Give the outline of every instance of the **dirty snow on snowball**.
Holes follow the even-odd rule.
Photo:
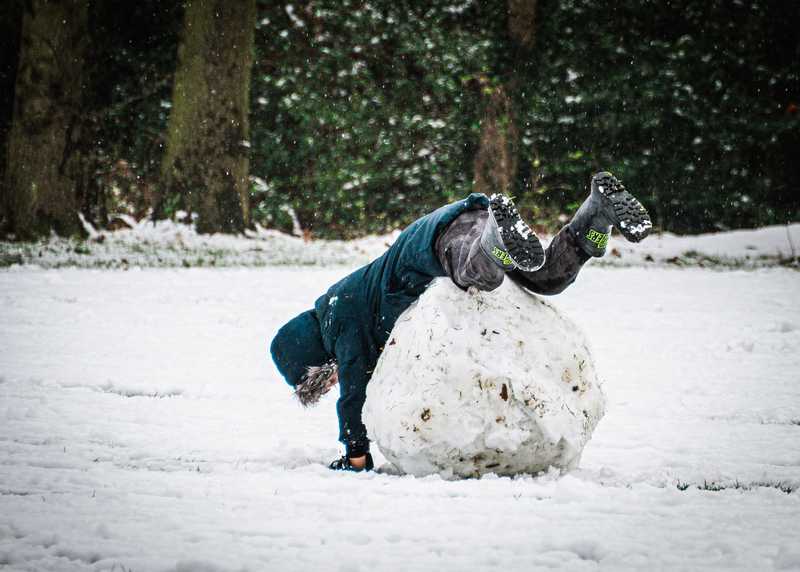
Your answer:
[[[267,358],[267,344],[276,330],[354,266],[203,269],[49,270],[17,265],[0,272],[0,562],[6,570],[204,570],[534,570],[797,570],[800,566],[797,523],[800,512],[800,308],[800,273],[787,269],[718,272],[699,269],[603,268],[591,262],[567,293],[549,300],[586,331],[608,399],[607,412],[585,449],[579,469],[566,474],[446,481],[437,476],[416,479],[385,474],[336,474],[324,468],[337,454],[335,395],[327,396],[315,409],[302,410]],[[770,244],[772,229],[718,238],[729,249],[738,244]],[[716,247],[716,237],[703,237],[680,248]]]
[[[399,317],[367,387],[363,418],[374,444],[400,474],[476,477],[490,473],[509,476],[540,472],[551,467],[572,469],[578,466],[581,453],[603,415],[606,402],[584,332],[554,306],[529,293],[508,279],[492,292],[470,291],[467,295],[447,278],[439,278]]]

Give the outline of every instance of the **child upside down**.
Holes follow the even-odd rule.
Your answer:
[[[590,193],[573,218],[553,239],[545,252],[534,233],[519,215],[511,200],[503,195],[487,196],[475,193],[463,200],[444,206],[412,223],[383,255],[330,287],[314,304],[314,308],[298,315],[280,329],[271,344],[272,357],[279,371],[304,405],[311,405],[338,383],[341,393],[336,405],[339,422],[339,441],[345,445],[345,455],[329,464],[331,469],[352,471],[371,470],[373,466],[366,429],[361,419],[367,384],[398,316],[419,297],[434,278],[447,276],[462,289],[475,288],[488,292],[500,286],[506,274],[518,284],[535,293],[546,295],[558,294],[574,282],[583,264],[593,257],[603,256],[612,225],[629,241],[638,242],[648,235],[652,226],[647,210],[609,172],[599,172],[592,179]]]

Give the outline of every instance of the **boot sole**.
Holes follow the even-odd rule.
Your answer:
[[[515,265],[521,270],[530,272],[538,269],[544,264],[545,258],[544,250],[538,238],[534,232],[520,216],[512,200],[505,195],[495,194],[490,199],[490,212],[496,221],[502,241]]]
[[[632,194],[627,191],[622,183],[610,173],[604,172],[595,176],[592,181],[592,189],[602,195],[613,211],[613,216],[616,220],[614,225],[621,234],[630,242],[638,242],[644,239],[652,229],[652,222],[646,209]]]

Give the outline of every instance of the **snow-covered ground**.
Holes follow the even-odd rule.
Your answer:
[[[337,454],[334,395],[307,412],[299,407],[267,358],[267,344],[277,328],[350,269],[346,267],[102,270],[16,266],[0,271],[0,569],[21,570],[211,571],[216,570],[436,570],[800,570],[800,273],[791,269],[712,271],[695,268],[607,268],[589,265],[572,288],[552,301],[587,331],[608,398],[608,410],[584,452],[581,468],[568,474],[452,481],[381,474],[340,474],[324,468]]]
[[[398,231],[381,236],[371,236],[355,241],[304,240],[297,237],[258,227],[256,231],[247,231],[244,236],[218,235],[199,235],[192,226],[162,220],[155,224],[148,220],[136,221],[129,217],[123,217],[132,228],[114,231],[98,231],[85,223],[88,239],[82,240],[53,237],[33,243],[20,243],[0,240],[0,268],[17,265],[34,265],[46,268],[80,267],[84,268],[179,267],[210,267],[287,265],[291,266],[330,265],[334,264],[361,265],[380,255],[396,238]],[[800,254],[800,222],[789,225],[691,236],[679,236],[668,233],[653,234],[644,242],[633,245],[616,235],[612,236],[608,246],[609,254],[597,264],[615,266],[687,266],[745,268],[797,265]],[[550,237],[542,236],[546,244]]]

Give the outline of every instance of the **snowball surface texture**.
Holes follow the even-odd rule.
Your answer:
[[[488,473],[507,475],[539,472],[549,467],[576,468],[582,451],[605,410],[605,398],[583,333],[554,307],[506,279],[500,288],[492,292],[466,293],[447,279],[437,279],[397,321],[368,386],[363,416],[371,438],[386,458],[402,473],[419,476],[438,474],[446,478],[475,477]]]

